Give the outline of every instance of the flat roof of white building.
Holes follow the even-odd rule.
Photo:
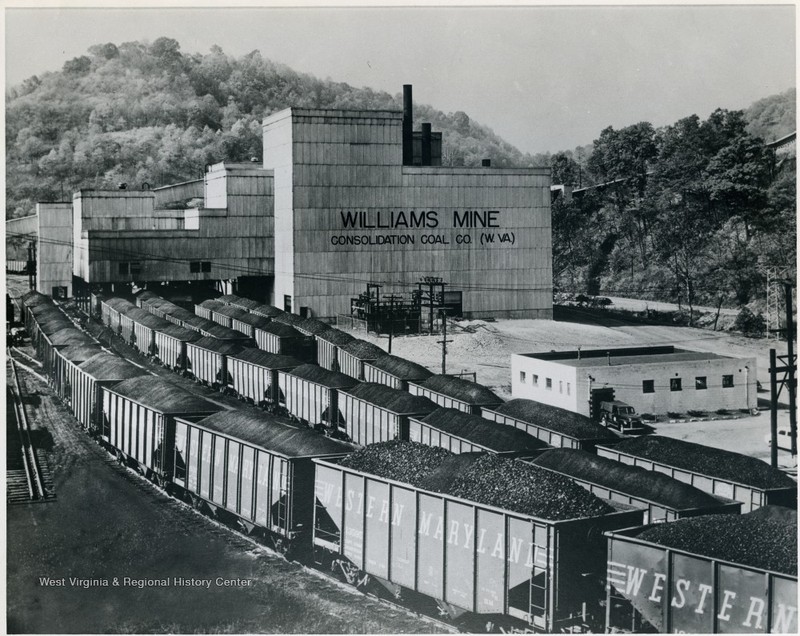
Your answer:
[[[670,346],[616,348],[518,354],[523,357],[532,358],[578,368],[597,367],[608,366],[609,358],[612,366],[651,364],[661,364],[677,362],[723,359],[736,359],[731,356],[726,356],[713,353],[680,349]]]

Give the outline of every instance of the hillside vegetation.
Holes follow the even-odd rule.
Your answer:
[[[760,100],[745,111],[717,110],[704,120],[694,114],[660,130],[645,121],[621,129],[605,128],[591,145],[559,153],[524,154],[461,111],[446,114],[420,103],[415,104],[415,122],[428,121],[444,135],[443,164],[473,166],[490,157],[495,166],[551,165],[554,183],[581,186],[614,182],[606,187],[590,188],[574,200],[560,199],[553,204],[554,283],[560,292],[631,296],[692,304],[749,305],[758,312],[765,296],[765,265],[786,266],[793,275],[796,265],[796,175],[793,163],[779,161],[766,144],[795,130],[795,89]],[[32,77],[6,92],[7,219],[32,214],[36,201],[68,200],[78,188],[117,188],[117,183],[163,185],[201,177],[206,164],[222,161],[245,161],[262,156],[261,119],[288,106],[401,110],[401,96],[315,78],[262,58],[258,50],[236,59],[215,45],[208,54],[183,54],[177,41],[163,37],[154,41],[100,44],[64,64],[62,70]]]
[[[7,92],[7,218],[30,214],[36,201],[65,200],[78,188],[116,187],[118,183],[162,185],[201,177],[206,164],[221,161],[246,161],[262,155],[262,118],[287,107],[381,109],[402,110],[402,96],[317,79],[264,59],[257,50],[238,59],[228,55],[215,45],[207,55],[184,55],[175,39],[160,38],[151,44],[130,41],[119,46],[110,43],[91,47],[85,55],[66,62],[62,70],[32,77]],[[531,159],[460,111],[446,114],[418,102],[414,114],[417,127],[425,120],[444,133],[448,143],[444,158],[447,165],[479,165],[482,158],[491,157],[495,166],[527,165]]]

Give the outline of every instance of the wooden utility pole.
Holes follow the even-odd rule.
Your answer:
[[[794,332],[792,290],[792,284],[787,282],[784,285],[786,312],[786,322],[787,354],[783,356],[777,356],[775,349],[770,349],[770,389],[771,393],[770,424],[772,444],[770,458],[772,467],[777,467],[778,442],[777,437],[777,417],[778,399],[783,388],[786,387],[789,397],[790,441],[790,450],[793,457],[797,455],[796,383],[796,377],[797,361],[794,350]],[[784,374],[779,379],[779,374]]]
[[[388,300],[390,309],[389,310],[389,336],[388,353],[391,354],[392,352],[392,346],[394,326],[395,317],[394,302],[397,300],[401,300],[401,297],[393,294],[385,297],[385,300]]]
[[[792,284],[788,282],[784,284],[785,296],[786,316],[787,356],[787,370],[788,382],[787,386],[789,397],[789,406],[791,449],[792,456],[797,456],[797,431],[796,406],[796,361],[793,341],[794,335],[792,288]]]
[[[440,309],[440,314],[442,322],[442,332],[443,340],[438,341],[442,346],[442,374],[445,375],[446,373],[446,365],[447,343],[453,341],[447,339],[446,318],[446,313],[444,309]]]

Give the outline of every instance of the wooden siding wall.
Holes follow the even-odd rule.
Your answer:
[[[53,287],[66,287],[68,297],[72,296],[73,249],[72,242],[73,236],[72,225],[73,221],[71,203],[37,203],[36,207],[37,213],[33,219],[38,218],[38,237],[36,271],[37,277],[37,291],[52,296]]]
[[[454,289],[463,289],[465,311],[472,315],[550,318],[552,314],[552,261],[549,169],[402,167],[402,119],[400,113],[290,109],[264,121],[265,167],[276,167],[276,197],[283,178],[291,177],[292,190],[275,207],[276,227],[286,234],[276,241],[276,298],[291,294],[295,314],[302,307],[310,307],[314,315],[326,317],[349,312],[349,299],[363,291],[363,279],[384,283],[384,293],[407,292],[422,276],[439,275]],[[365,212],[373,225],[379,212],[384,224],[392,212],[426,211],[438,220],[436,227],[383,229],[345,228],[342,213]],[[459,228],[452,217],[454,212],[497,210],[494,228]],[[389,236],[408,238],[413,244],[339,245],[335,242],[349,238],[376,241]],[[290,175],[278,171],[278,158],[291,165]],[[405,286],[392,285],[397,280],[406,281]],[[275,157],[267,164],[267,150]],[[290,118],[291,131],[284,129]],[[320,276],[321,271],[336,276]],[[484,235],[494,237],[490,244]]]
[[[89,282],[122,282],[136,280],[208,280],[231,279],[241,276],[267,276],[273,274],[273,180],[270,172],[248,164],[215,164],[206,175],[206,180],[225,190],[226,207],[222,210],[213,206],[196,210],[161,210],[154,208],[156,198],[152,192],[88,191],[77,193],[73,201],[73,217],[78,224],[73,233],[76,250],[74,272]],[[139,262],[139,275],[120,274],[119,262]],[[211,262],[211,272],[192,272],[190,262]],[[197,216],[197,230],[185,222],[187,212]],[[187,192],[193,192],[196,186],[186,185]]]

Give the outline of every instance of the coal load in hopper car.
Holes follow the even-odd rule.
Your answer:
[[[764,505],[780,505],[797,508],[797,483],[788,476],[760,460],[737,453],[703,445],[655,435],[643,437],[628,439],[612,446],[597,446],[598,455],[622,462],[661,472],[712,494],[742,502],[745,513]]]
[[[607,631],[654,631],[666,633],[709,633],[732,632],[757,633],[797,633],[797,515],[768,514],[762,509],[740,516],[718,515],[693,517],[672,522],[606,533],[608,544],[608,572]]]
[[[314,541],[316,558],[358,585],[373,579],[398,596],[420,605],[427,603],[466,624],[537,630],[551,632],[578,629],[602,629],[602,601],[606,563],[603,531],[641,525],[642,511],[618,511],[568,480],[521,462],[484,454],[454,455],[444,450],[410,442],[394,441],[365,447],[339,463],[317,460]]]

